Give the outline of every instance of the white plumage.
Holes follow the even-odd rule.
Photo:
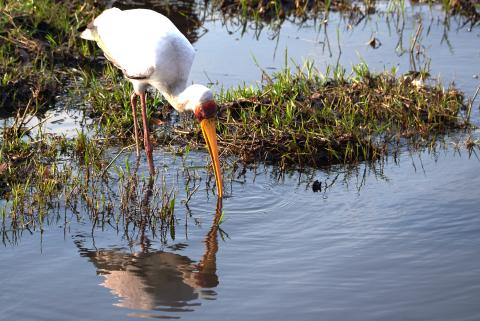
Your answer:
[[[194,48],[187,39],[168,18],[154,11],[146,9],[121,10],[117,8],[111,8],[101,13],[81,34],[83,39],[96,41],[108,60],[115,64],[133,84],[134,90],[131,99],[132,110],[134,117],[135,136],[137,144],[137,156],[139,152],[138,133],[136,115],[136,95],[141,96],[142,116],[144,131],[144,143],[151,174],[154,173],[152,150],[149,137],[145,103],[145,91],[150,86],[158,89],[171,105],[180,112],[188,110],[193,111],[200,122],[205,139],[214,164],[218,194],[222,196],[221,178],[216,141],[215,126],[211,119],[216,115],[216,107],[212,93],[206,86],[195,84],[187,87],[188,78],[195,54]]]
[[[192,110],[199,103],[213,99],[213,95],[209,89],[201,85],[195,85],[184,93],[195,54],[194,48],[186,38],[169,19],[157,12],[145,9],[121,10],[116,7],[105,11],[95,19],[91,25],[81,34],[82,38],[96,41],[108,59],[124,72],[125,76],[130,79],[137,94],[144,92],[149,85],[158,89],[173,107],[181,112],[187,109]]]

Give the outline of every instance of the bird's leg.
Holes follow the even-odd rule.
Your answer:
[[[145,94],[143,91],[140,95],[142,113],[142,117],[144,130],[144,144],[145,150],[147,157],[147,161],[149,166],[150,174],[153,176],[155,173],[154,165],[153,162],[152,149],[149,136],[149,131],[147,118],[146,105],[145,98]]]
[[[136,99],[137,95],[134,91],[131,95],[130,99],[132,110],[134,125],[134,130],[136,145],[136,151],[137,159],[140,155],[140,151],[138,135],[138,126],[136,114]]]

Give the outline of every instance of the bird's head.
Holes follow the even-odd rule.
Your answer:
[[[186,100],[185,109],[188,110],[192,110],[197,120],[199,121],[206,144],[212,160],[215,176],[218,194],[219,198],[223,196],[223,192],[222,177],[219,159],[216,135],[217,107],[211,91],[207,87],[200,85],[193,85],[188,87],[184,93],[188,96],[188,100]]]

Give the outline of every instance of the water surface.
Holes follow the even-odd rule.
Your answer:
[[[67,208],[56,209],[42,230],[3,234],[3,244],[0,250],[0,320],[130,320],[138,318],[180,318],[186,320],[477,320],[480,316],[478,301],[480,294],[480,184],[478,151],[470,155],[461,143],[465,137],[460,134],[446,138],[446,145],[434,151],[404,152],[396,159],[387,158],[383,164],[325,168],[305,173],[292,172],[279,176],[276,167],[260,165],[226,181],[228,197],[223,200],[224,220],[219,231],[213,223],[216,214],[216,201],[206,186],[206,153],[190,152],[185,163],[197,172],[199,188],[186,207],[179,202],[176,207],[177,224],[174,237],[133,229],[127,233],[113,225],[93,226],[87,215],[77,215]],[[326,32],[312,22],[301,26],[286,21],[275,38],[267,28],[259,35],[250,30],[245,34],[225,28],[221,20],[209,21],[191,32],[197,54],[191,77],[193,81],[217,83],[216,88],[255,83],[260,79],[260,67],[270,72],[283,67],[285,52],[296,62],[311,58],[320,70],[337,62],[341,47],[340,63],[345,66],[364,61],[375,71],[398,66],[401,71],[410,71],[412,62],[408,54],[398,52],[399,30],[383,15],[374,15],[352,28],[337,14],[331,14]],[[478,28],[469,31],[452,23],[447,33],[450,47],[444,39],[443,14],[435,8],[417,6],[407,9],[404,18],[403,47],[407,47],[421,19],[424,26],[421,41],[424,53],[416,63],[430,61],[431,75],[439,75],[447,82],[454,81],[468,96],[479,84],[480,35]],[[184,163],[167,151],[159,149],[154,152],[155,164],[162,164],[168,184],[178,184],[178,200],[186,198],[182,175]],[[52,114],[66,113],[72,117],[56,124],[66,131],[82,127],[75,113],[56,109]],[[366,44],[373,34],[383,45],[375,50]],[[473,121],[478,122],[478,101],[474,107]],[[146,174],[146,163],[141,163],[139,171]],[[330,50],[325,48],[326,34],[329,38]],[[321,190],[313,192],[314,181]]]

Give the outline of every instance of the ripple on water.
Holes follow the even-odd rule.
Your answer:
[[[247,177],[245,183],[233,182],[233,193],[228,201],[229,206],[228,210],[231,215],[239,214],[248,215],[275,213],[285,208],[294,206],[300,199],[295,197],[299,192],[297,187],[293,185],[280,183],[276,178],[265,175],[261,175],[254,177]]]

